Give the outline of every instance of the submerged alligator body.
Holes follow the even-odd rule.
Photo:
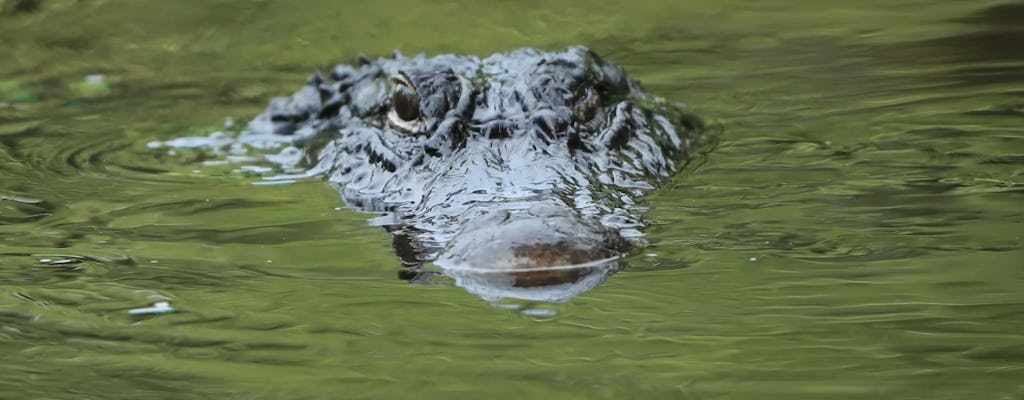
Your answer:
[[[317,73],[293,96],[273,99],[267,109],[248,124],[238,141],[254,147],[291,145],[269,159],[288,165],[306,165],[310,174],[321,175],[337,185],[349,206],[357,210],[384,214],[371,222],[390,231],[406,279],[417,279],[430,261],[470,291],[488,299],[515,297],[536,300],[563,301],[602,282],[641,234],[642,223],[635,208],[637,200],[680,169],[700,130],[700,122],[681,107],[646,94],[617,67],[580,46],[559,53],[522,49],[483,58],[451,55],[360,59],[358,65],[339,65],[327,74]]]

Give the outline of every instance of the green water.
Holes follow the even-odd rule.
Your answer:
[[[15,0],[0,0],[0,33],[0,399],[629,398],[1024,399],[1024,23],[1024,4],[1001,1],[762,2],[735,0],[656,2],[451,2],[129,1],[43,1],[37,11],[15,12]],[[493,306],[457,287],[410,285],[396,278],[399,265],[386,232],[346,208],[335,190],[318,181],[263,188],[238,175],[153,156],[146,142],[214,131],[230,116],[241,122],[261,111],[270,97],[294,92],[314,68],[402,49],[406,52],[487,54],[524,46],[557,49],[581,43],[623,66],[651,92],[686,104],[721,127],[715,149],[647,199],[650,245],[602,286],[554,309],[555,317],[535,318]],[[178,313],[133,319],[127,310],[169,300]],[[83,261],[63,266],[40,263],[45,258]],[[85,80],[102,73],[102,84]]]

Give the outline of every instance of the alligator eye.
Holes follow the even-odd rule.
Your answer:
[[[419,126],[420,110],[420,101],[417,93],[407,76],[401,73],[390,78],[395,85],[392,92],[391,103],[391,108],[388,113],[387,117],[392,127],[408,132],[416,132]]]
[[[393,91],[391,100],[392,106],[395,111],[396,115],[404,121],[415,121],[419,116],[419,99],[417,94],[410,88],[406,86],[399,86]]]

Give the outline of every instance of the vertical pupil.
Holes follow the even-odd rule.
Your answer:
[[[408,87],[403,85],[398,85],[392,95],[392,105],[398,117],[405,121],[411,121],[419,118],[419,100],[417,94]]]

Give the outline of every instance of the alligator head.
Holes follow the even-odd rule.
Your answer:
[[[617,67],[580,46],[559,53],[523,49],[484,58],[445,55],[432,58],[396,56],[335,67],[329,74],[317,73],[293,96],[274,99],[263,113],[250,122],[240,139],[251,144],[286,140],[304,153],[314,172],[337,184],[348,205],[360,211],[384,213],[371,221],[387,229],[405,266],[402,276],[412,279],[421,275],[424,263],[433,262],[462,286],[486,298],[514,297],[561,301],[600,283],[640,236],[641,222],[634,207],[639,198],[672,175],[679,167],[700,128],[699,121],[677,106],[646,94]]]

